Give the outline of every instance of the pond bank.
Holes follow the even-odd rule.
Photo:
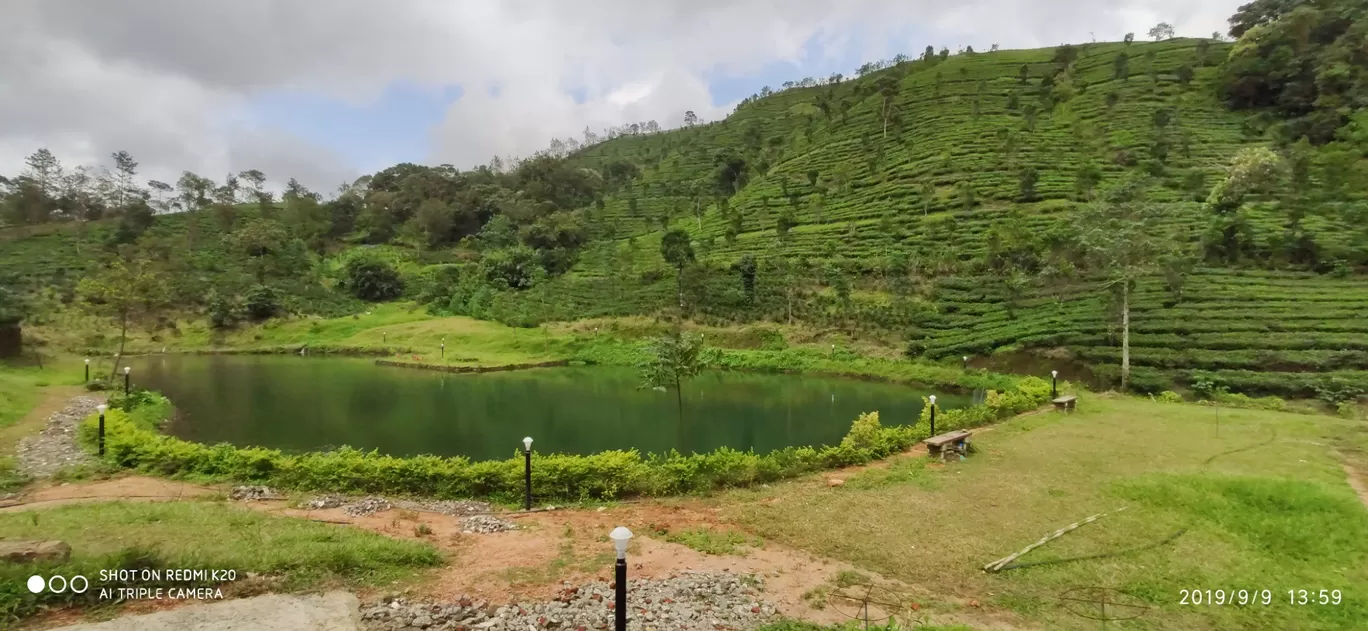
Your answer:
[[[569,365],[570,360],[556,360],[544,362],[497,365],[491,366],[457,366],[381,359],[377,359],[374,363],[378,366],[411,368],[452,373],[475,373],[498,372],[530,369],[537,368],[564,367]]]

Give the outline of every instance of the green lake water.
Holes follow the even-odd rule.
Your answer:
[[[761,453],[788,446],[837,444],[860,412],[879,411],[884,425],[910,424],[918,417],[926,390],[901,385],[834,378],[735,372],[707,372],[684,384],[682,419],[673,393],[642,389],[635,369],[616,367],[569,367],[464,375],[395,367],[379,367],[365,359],[230,355],[216,356],[172,355],[139,358],[132,362],[134,384],[166,393],[178,412],[165,431],[188,440],[306,451],[347,445],[398,456],[430,454],[480,459],[509,457],[520,447],[523,436],[532,436],[538,452],[585,454],[611,449],[636,449],[643,452],[705,452],[724,446]],[[941,395],[941,409],[967,404],[967,397]]]

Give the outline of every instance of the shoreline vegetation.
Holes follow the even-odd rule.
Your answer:
[[[343,493],[375,493],[452,498],[476,497],[512,501],[523,492],[523,459],[475,461],[462,457],[421,456],[401,458],[344,447],[332,451],[291,454],[274,449],[196,443],[162,434],[157,428],[172,412],[171,402],[159,394],[142,391],[130,397],[114,396],[106,416],[106,462],[119,468],[175,477],[191,477],[264,484],[298,490]],[[839,445],[790,447],[762,454],[723,448],[705,453],[644,454],[635,450],[613,450],[590,455],[533,454],[533,487],[540,501],[608,500],[634,496],[662,496],[695,493],[775,481],[827,469],[865,463],[904,451],[928,436],[929,405],[915,425],[883,427],[876,412],[860,415]],[[922,382],[924,377],[940,373],[911,365],[899,369],[884,365],[892,362],[824,359],[790,351],[773,354],[734,351],[714,353],[718,369],[788,370],[851,374],[897,382]],[[937,411],[938,431],[976,427],[1047,404],[1051,385],[1042,378],[971,375],[973,384],[1009,383],[1003,391],[989,390],[982,405]],[[640,350],[599,346],[599,352],[580,356],[586,363],[627,364]],[[96,418],[83,421],[78,436],[84,447],[94,450]],[[437,370],[479,371],[482,367],[430,366]],[[937,379],[949,386],[956,380]],[[833,364],[845,364],[839,372]]]

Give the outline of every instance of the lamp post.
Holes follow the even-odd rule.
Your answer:
[[[387,333],[386,331],[382,331],[382,344],[387,344]]]
[[[440,343],[440,355],[442,359],[444,359],[445,345],[445,337],[443,336]]]
[[[525,510],[531,511],[532,507],[532,484],[531,461],[531,448],[533,440],[530,436],[523,439],[525,462]]]
[[[1052,398],[1058,398],[1057,387],[1057,380],[1058,370],[1051,370],[1052,382]]]
[[[626,613],[627,605],[627,576],[626,553],[629,541],[633,535],[631,531],[625,527],[620,526],[611,531],[609,536],[612,540],[616,551],[615,576],[615,631],[626,631],[627,621]]]
[[[963,356],[962,359],[962,368],[967,371],[969,357],[967,356]]]
[[[124,368],[125,394],[126,398],[130,393],[130,377],[131,367],[125,366]]]
[[[96,408],[99,414],[98,421],[97,443],[98,445],[98,455],[102,457],[105,453],[105,413],[108,407],[104,404],[99,404]]]
[[[936,403],[936,395],[929,395],[930,409],[930,436],[936,436],[935,427]]]
[[[90,369],[90,359],[85,357],[84,362],[84,382],[88,383],[89,379]]]

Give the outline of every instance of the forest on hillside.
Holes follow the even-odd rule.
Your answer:
[[[110,165],[67,165],[45,148],[32,153],[24,172],[0,179],[0,274],[7,274],[0,313],[37,320],[70,305],[164,327],[181,317],[206,317],[218,328],[290,314],[350,314],[367,302],[409,297],[440,313],[465,314],[520,325],[595,315],[669,312],[718,323],[769,319],[896,335],[914,356],[985,352],[1045,334],[1028,326],[1043,304],[1088,295],[1105,331],[1074,330],[1103,348],[1117,346],[1114,324],[1134,293],[1157,308],[1178,309],[1218,270],[1255,269],[1336,279],[1358,279],[1368,263],[1368,26],[1363,3],[1346,0],[1257,0],[1230,17],[1230,38],[1181,39],[1162,23],[1142,38],[1031,51],[934,50],[865,64],[848,77],[805,78],[758,91],[725,120],[704,123],[687,111],[674,129],[650,120],[563,140],[527,159],[497,159],[474,169],[401,163],[321,195],[291,179],[278,196],[267,189],[267,175],[253,169],[214,179],[186,171],[176,182],[142,181],[133,155],[117,151]],[[1109,226],[1147,226],[1129,242],[1095,238]],[[1010,334],[957,318],[1000,313]],[[1317,367],[1368,369],[1359,358]]]

